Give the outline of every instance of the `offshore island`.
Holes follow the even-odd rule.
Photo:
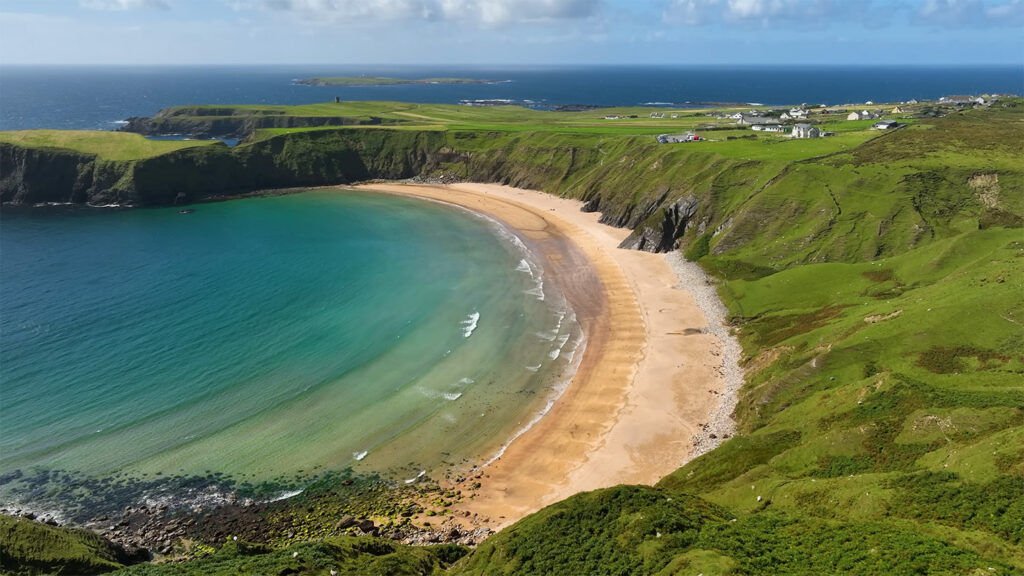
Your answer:
[[[352,87],[381,86],[412,85],[417,84],[440,85],[488,84],[495,81],[467,78],[455,78],[445,77],[414,79],[407,79],[387,77],[346,76],[348,77],[316,77],[297,80],[295,83],[300,85],[321,86],[348,86]]]
[[[57,573],[190,574],[231,573],[671,574],[822,573],[1010,573],[1024,569],[1024,497],[1022,313],[1024,234],[1024,100],[1003,95],[933,101],[822,107],[683,109],[629,108],[574,112],[396,103],[346,102],[301,106],[186,106],[131,120],[124,132],[25,131],[0,133],[0,197],[9,207],[55,204],[203,209],[203,202],[316,188],[343,195],[352,189],[441,201],[495,218],[534,247],[574,308],[588,339],[571,383],[536,423],[502,446],[500,458],[434,469],[403,482],[355,466],[306,476],[296,485],[267,483],[266,489],[302,491],[288,498],[208,478],[103,481],[64,476],[93,492],[75,513],[43,512],[44,506],[10,509],[0,519],[4,569],[16,573]],[[166,482],[231,493],[200,508],[144,500]],[[1,470],[5,490],[51,488],[58,471]],[[160,134],[187,134],[192,140],[149,140]],[[52,511],[70,493],[57,493],[47,504]],[[233,148],[215,139],[242,138]]]

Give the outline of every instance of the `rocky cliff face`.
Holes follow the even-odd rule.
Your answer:
[[[126,187],[133,167],[131,163],[109,162],[98,159],[94,156],[66,150],[25,148],[0,142],[0,202],[16,204],[70,203],[105,204],[138,204],[130,186]]]
[[[220,144],[185,149],[151,158],[129,161],[111,161],[67,150],[26,148],[0,143],[0,201],[25,205],[51,202],[141,206],[184,204],[205,199],[271,189],[344,184],[372,179],[401,179],[415,178],[493,182],[526,188],[533,188],[588,201],[584,209],[602,211],[602,222],[636,230],[622,246],[649,251],[671,250],[696,213],[699,203],[693,194],[680,198],[685,187],[664,184],[648,189],[617,171],[594,170],[603,163],[603,156],[592,149],[565,145],[564,141],[544,142],[546,136],[474,133],[453,133],[382,130],[311,131],[284,135],[232,148]]]
[[[645,219],[644,223],[634,227],[634,232],[620,244],[620,248],[641,250],[651,252],[666,252],[676,249],[678,239],[683,236],[697,212],[699,204],[698,199],[690,194],[662,208],[657,209],[660,204],[652,204],[658,217]]]

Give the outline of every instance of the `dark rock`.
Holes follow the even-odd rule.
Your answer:
[[[667,252],[676,248],[676,242],[685,232],[698,208],[698,200],[692,194],[679,199],[663,209],[660,222],[650,223],[649,219],[620,244],[620,248],[641,250],[651,252]]]
[[[356,525],[357,521],[353,516],[346,515],[339,520],[335,526],[335,530],[344,530],[350,527]]]

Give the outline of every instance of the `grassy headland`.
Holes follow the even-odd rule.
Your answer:
[[[755,133],[695,111],[677,111],[678,118],[650,118],[648,109],[593,113],[546,113],[511,107],[479,108],[389,103],[350,103],[292,107],[192,107],[166,111],[165,118],[222,119],[346,117],[359,121],[343,127],[298,125],[257,128],[240,147],[206,146],[140,160],[121,182],[123,194],[166,201],[162,186],[191,190],[194,198],[234,182],[232,190],[415,176],[501,182],[581,199],[610,223],[668,237],[716,279],[744,349],[747,380],[736,409],[737,435],[649,488],[619,487],[569,498],[513,525],[446,570],[453,574],[677,574],[1009,574],[1024,570],[1024,172],[1024,102],[1010,101],[988,108],[915,119],[909,127],[879,134],[859,123],[820,121],[838,136],[808,141]],[[327,563],[291,566],[284,538],[259,554],[277,570],[327,574]],[[652,135],[706,127],[709,142],[658,145]],[[666,233],[672,203],[691,195],[699,202],[695,216]],[[211,573],[209,561],[148,570],[189,574]],[[310,546],[349,546],[330,539],[337,531],[325,520]],[[443,564],[416,551],[424,573],[443,570]],[[7,144],[0,153],[30,154],[22,145]],[[443,498],[434,514],[444,515]]]
[[[95,156],[104,160],[119,161],[136,160],[154,157],[183,149],[219,144],[215,141],[183,140],[178,141],[152,140],[136,134],[117,132],[50,130],[27,130],[0,132],[0,142],[27,148],[43,148],[64,149]]]

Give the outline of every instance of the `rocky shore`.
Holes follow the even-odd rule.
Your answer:
[[[679,288],[690,292],[706,319],[706,332],[716,337],[720,344],[718,349],[712,353],[721,360],[716,370],[722,377],[725,385],[718,405],[708,416],[708,421],[702,425],[701,432],[693,437],[693,451],[690,458],[695,458],[713,449],[735,433],[736,424],[732,417],[738,398],[738,394],[744,383],[744,373],[740,364],[742,349],[737,339],[731,332],[727,322],[728,311],[717,294],[716,284],[696,263],[688,261],[676,250],[665,255],[666,261],[679,279]]]

